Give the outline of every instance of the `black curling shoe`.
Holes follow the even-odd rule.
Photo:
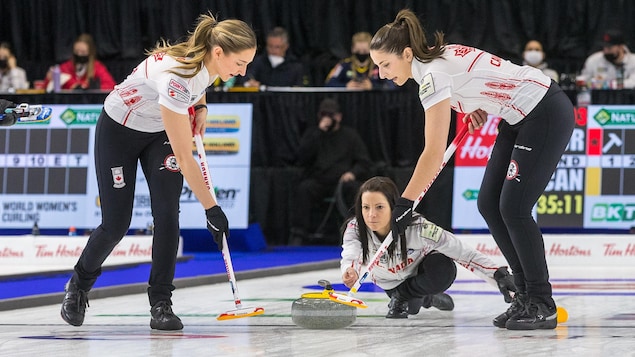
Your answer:
[[[69,280],[64,288],[66,293],[62,303],[61,312],[61,316],[66,323],[75,326],[81,326],[84,320],[86,307],[89,306],[88,301],[88,292],[80,289],[73,283]]]
[[[152,329],[163,330],[179,330],[183,329],[183,325],[179,317],[174,314],[169,303],[165,301],[158,301],[151,309],[151,317],[150,326]]]
[[[403,319],[408,317],[408,312],[409,306],[408,299],[404,299],[399,293],[395,292],[391,297],[391,299],[388,305],[389,310],[385,318]]]
[[[557,325],[557,309],[548,305],[542,301],[536,301],[530,298],[523,311],[515,316],[506,321],[505,327],[509,330],[525,330],[548,329],[555,329]]]
[[[511,304],[507,310],[493,319],[494,326],[501,328],[506,328],[506,323],[509,319],[514,317],[524,311],[528,298],[526,294],[521,293],[517,293],[513,298]]]

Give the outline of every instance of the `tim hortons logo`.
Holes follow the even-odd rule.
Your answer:
[[[496,117],[490,116],[490,117],[481,130],[477,131],[472,135],[468,135],[463,144],[460,148],[456,157],[455,162],[455,166],[484,166],[486,165],[494,145],[497,133],[497,126],[501,119],[500,117]],[[464,125],[460,123],[459,125]]]

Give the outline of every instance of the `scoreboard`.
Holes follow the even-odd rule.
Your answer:
[[[88,174],[90,130],[85,128],[71,129],[57,129],[25,127],[21,130],[0,130],[0,148],[4,149],[0,157],[0,194],[86,194],[87,190],[86,179]]]
[[[635,106],[592,105],[575,109],[576,125],[569,143],[549,183],[535,206],[534,213],[539,226],[546,228],[595,229],[609,229],[624,230],[635,226]],[[490,117],[485,127],[467,139],[456,151],[453,202],[453,227],[459,229],[488,229],[480,215],[476,205],[481,178],[496,136],[495,127],[502,118]]]
[[[0,219],[1,229],[30,229],[36,221],[40,227],[57,229],[71,227],[96,228],[102,219],[94,165],[94,129],[102,109],[102,105],[51,105],[53,113],[50,121],[45,123],[23,123],[0,129]],[[218,201],[227,215],[232,228],[246,228],[248,223],[249,184],[251,149],[252,104],[209,104],[204,142]],[[145,228],[152,223],[149,192],[140,166],[137,171],[137,179],[131,228]],[[206,225],[204,211],[185,181],[180,201],[181,215],[180,223],[182,228],[204,229]],[[193,155],[197,157],[196,150],[193,144]]]

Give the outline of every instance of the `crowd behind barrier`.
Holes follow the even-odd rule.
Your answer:
[[[299,169],[293,165],[294,154],[302,134],[308,125],[314,125],[315,111],[323,97],[333,97],[339,102],[347,119],[345,124],[354,127],[364,139],[374,166],[374,173],[393,178],[400,189],[404,188],[423,146],[423,110],[416,95],[406,88],[392,90],[348,91],[322,88],[269,88],[268,90],[255,92],[209,91],[207,97],[208,103],[253,103],[253,110],[250,221],[259,223],[269,245],[287,244],[289,229],[289,212],[293,198],[293,186],[299,178]],[[430,219],[446,229],[451,229],[453,173],[451,162],[429,191],[420,207]],[[2,98],[18,103],[45,104],[91,104],[102,103],[108,93],[100,91],[86,91],[36,94],[1,94]],[[593,104],[635,104],[635,90],[592,90],[591,95]],[[567,90],[567,94],[575,104],[576,90]],[[450,137],[448,143],[454,138]]]
[[[72,42],[80,33],[89,33],[95,38],[98,59],[104,62],[119,83],[144,56],[144,52],[162,38],[175,42],[185,35],[198,15],[209,11],[221,19],[234,18],[244,20],[254,28],[259,43],[259,52],[263,53],[266,34],[275,27],[280,26],[288,31],[291,51],[309,68],[309,84],[318,87],[336,62],[351,55],[351,36],[358,31],[367,31],[372,34],[384,24],[392,20],[400,9],[407,7],[415,12],[429,31],[443,30],[448,41],[477,47],[517,63],[523,62],[523,45],[532,38],[541,42],[549,65],[566,76],[580,72],[587,56],[601,48],[602,34],[609,28],[620,28],[625,35],[626,45],[635,48],[635,3],[631,1],[575,0],[539,0],[530,2],[490,0],[466,0],[458,2],[443,2],[396,0],[311,1],[247,0],[202,0],[183,3],[166,0],[110,1],[78,2],[74,0],[44,1],[35,6],[25,6],[22,0],[3,0],[0,4],[1,13],[11,14],[0,25],[0,40],[11,44],[20,66],[25,68],[30,82],[43,78],[51,66],[69,59]]]

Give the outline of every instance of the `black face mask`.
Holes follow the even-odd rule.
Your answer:
[[[0,69],[4,70],[4,69],[8,68],[8,60],[6,59],[0,59]]]
[[[369,58],[369,54],[363,54],[355,53],[354,55],[357,59],[358,61],[363,63],[364,62]]]
[[[614,62],[616,61],[618,56],[616,54],[612,53],[604,53],[604,58],[608,61],[612,63],[616,63]]]
[[[84,64],[88,63],[89,59],[89,56],[82,56],[74,54],[73,53],[74,62],[78,64]]]

